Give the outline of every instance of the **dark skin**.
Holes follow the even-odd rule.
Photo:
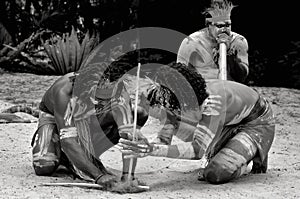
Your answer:
[[[210,34],[213,39],[214,37],[215,43],[215,45],[222,43],[226,43],[227,49],[230,45],[231,35],[231,20],[224,20],[226,21],[211,22],[207,22],[207,26]],[[232,62],[227,63],[232,66],[227,68],[228,72],[233,80],[239,82],[244,82],[249,72],[248,70],[248,66],[244,63],[239,60],[238,61],[236,57],[234,62],[230,61]],[[248,57],[247,53],[244,53],[243,57]]]
[[[76,137],[71,137],[69,138],[61,139],[61,147],[64,152],[67,156],[70,161],[79,169],[93,178],[98,180],[95,182],[102,186],[107,188],[111,188],[117,181],[117,177],[106,169],[103,165],[100,169],[93,164],[89,159],[78,142]],[[72,95],[73,84],[69,79],[74,73],[69,73],[62,77],[57,80],[46,92],[43,97],[43,101],[48,110],[53,113],[56,123],[58,131],[63,128],[70,127],[65,125],[64,117],[67,106]],[[104,117],[105,119],[101,121],[101,126],[111,125],[113,123],[118,126],[124,125],[122,119],[118,117],[119,113],[117,112],[110,112]],[[128,179],[129,164],[130,160],[123,158],[123,174],[121,179],[126,180]],[[139,109],[139,124],[142,125],[147,119],[148,115],[146,111],[142,109]],[[136,165],[136,159],[133,159],[132,169],[131,173],[133,177]],[[111,146],[107,146],[107,144],[103,144],[106,146],[100,153],[104,152]],[[70,126],[75,126],[73,122]],[[91,122],[100,122],[96,120]],[[103,176],[101,177],[97,179],[99,176]]]

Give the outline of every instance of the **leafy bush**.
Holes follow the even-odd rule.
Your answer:
[[[50,59],[52,63],[53,68],[58,75],[63,75],[70,72],[74,72],[79,70],[83,61],[96,46],[99,42],[99,38],[98,35],[90,35],[87,31],[81,43],[79,40],[79,38],[74,28],[72,28],[71,34],[67,33],[63,34],[62,37],[53,37],[45,42],[44,45],[45,50]]]
[[[254,86],[259,86],[263,85],[263,83],[264,79],[267,74],[267,71],[268,59],[257,50],[253,50],[255,51],[249,53],[249,74],[246,81],[247,83],[247,85]]]
[[[0,23],[0,49],[3,48],[3,44],[11,44],[12,42],[12,38],[10,34],[9,34],[7,30],[1,22]]]
[[[12,44],[12,38],[10,34],[9,34],[7,30],[1,22],[0,23],[0,57],[3,57],[6,52],[7,54],[8,49],[7,44]]]

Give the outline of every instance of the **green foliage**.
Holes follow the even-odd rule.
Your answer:
[[[249,68],[249,75],[247,79],[247,84],[251,86],[263,86],[280,87],[293,88],[300,89],[300,41],[291,41],[289,46],[282,52],[278,55],[267,56],[262,54],[259,50],[251,51],[249,54],[250,67]]]
[[[45,42],[44,45],[45,50],[52,62],[52,65],[56,73],[60,75],[63,75],[70,72],[74,72],[79,70],[83,61],[95,47],[99,43],[99,39],[98,35],[94,35],[90,36],[89,32],[86,33],[81,43],[80,42],[76,32],[74,28],[72,28],[71,34],[67,33],[63,34],[62,37],[54,37]]]
[[[12,38],[8,31],[7,30],[1,22],[0,23],[0,49],[4,47],[3,44],[11,44],[12,42]]]
[[[0,23],[0,57],[2,57],[7,53],[8,49],[9,48],[5,45],[11,45],[12,43],[12,38],[10,34],[9,34],[7,30],[1,22]]]
[[[70,29],[72,25],[77,27],[75,23],[78,17],[78,12],[79,10],[77,5],[79,4],[77,0],[12,0],[0,0],[0,20],[8,30],[12,37],[14,41],[18,43],[29,37],[32,33],[40,29],[48,29],[52,31],[63,32]]]
[[[257,50],[254,51],[249,53],[249,74],[246,81],[248,85],[252,86],[264,84],[262,82],[264,78],[267,74],[267,68],[268,60]]]
[[[0,45],[6,43],[0,47],[0,68],[16,72],[27,72],[50,75],[54,74],[63,74],[69,71],[76,71],[93,47],[95,39],[86,34],[87,39],[77,39],[74,32],[70,36],[56,37],[47,41],[52,33],[59,35],[71,31],[72,26],[84,33],[94,31],[99,33],[103,41],[118,33],[137,27],[160,27],[172,29],[188,35],[204,27],[204,17],[201,13],[210,4],[211,0],[192,0],[188,3],[182,0],[96,0],[90,1],[83,0],[0,0]],[[281,31],[279,40],[277,34],[269,33],[269,27],[276,26],[283,23],[286,27],[293,26],[296,22],[297,7],[289,4],[265,3],[258,6],[250,1],[233,1],[233,5],[239,5],[232,13],[233,31],[244,35],[250,43],[249,63],[250,72],[246,83],[253,86],[276,86],[300,88],[299,33],[296,29],[289,31]],[[290,10],[288,20],[277,14],[278,10]],[[46,54],[41,39],[42,39],[49,46]],[[249,25],[255,20],[255,28]],[[272,16],[271,20],[266,17],[266,10],[268,10],[267,16]],[[274,40],[279,48],[275,49]],[[51,32],[39,34],[44,31]],[[255,9],[255,14],[251,13]],[[284,23],[279,22],[284,19]],[[276,37],[271,39],[272,35]]]
[[[270,68],[270,73],[273,76],[269,78],[273,80],[272,84],[276,86],[281,86],[291,88],[295,88],[300,89],[300,41],[291,41],[290,46],[284,54],[278,57],[275,61],[274,67],[275,66],[277,66],[274,71],[274,68]]]
[[[12,46],[11,44],[5,44],[3,48],[0,51],[0,66],[1,68],[11,72],[28,72],[38,74],[47,74],[49,75],[53,73],[49,64],[47,63],[50,61],[41,46],[40,38],[51,33],[47,32],[49,31],[42,30],[33,33],[26,39],[20,43],[16,46]]]

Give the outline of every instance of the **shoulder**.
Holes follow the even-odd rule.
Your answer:
[[[54,113],[54,109],[57,107],[65,107],[69,100],[72,94],[72,88],[73,86],[71,80],[70,82],[70,77],[72,77],[74,73],[69,73],[57,79],[44,94],[42,98],[41,104],[44,105],[42,109],[46,108],[48,112]]]
[[[246,38],[242,35],[235,32],[232,32],[232,44],[240,46],[244,48],[248,48],[248,43]]]
[[[197,41],[198,40],[204,39],[206,38],[208,34],[208,30],[207,28],[203,28],[203,29],[197,31],[189,35],[189,38],[193,39]]]
[[[231,101],[232,99],[236,98],[241,100],[251,102],[249,101],[255,102],[258,98],[258,93],[252,88],[248,86],[234,81],[214,80],[215,81],[208,82],[207,85],[207,89],[209,94],[212,95],[219,95],[227,101]]]
[[[231,32],[233,39],[246,40],[246,37],[240,34],[233,31],[231,31]]]
[[[207,86],[208,90],[209,91],[213,93],[228,92],[235,89],[238,90],[243,90],[247,91],[256,92],[254,89],[244,84],[238,82],[227,80],[223,80],[215,79],[217,80],[212,80],[207,82]]]
[[[211,82],[207,85],[208,87],[209,96],[206,103],[204,103],[204,114],[209,115],[216,115],[214,116],[221,115],[223,112],[226,116],[226,122],[230,122],[237,115],[241,115],[243,112],[243,116],[250,111],[257,101],[260,95],[252,88],[234,81],[229,81],[215,80],[217,81]]]
[[[258,93],[252,88],[246,85],[233,81],[216,80],[214,81],[208,82],[207,87],[207,89],[210,95],[217,95],[221,96],[223,100],[221,101],[226,101],[227,105],[237,100],[245,101],[248,103],[255,103],[258,98]]]
[[[71,97],[73,88],[73,84],[72,77],[75,77],[75,73],[68,73],[60,78],[53,84],[51,88],[50,88],[54,99],[61,101],[62,100],[64,101],[66,97]],[[62,98],[64,99],[61,99]]]

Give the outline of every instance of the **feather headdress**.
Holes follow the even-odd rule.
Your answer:
[[[209,16],[206,20],[210,22],[218,22],[228,20],[230,20],[231,12],[232,10],[235,6],[232,5],[232,3],[225,0],[213,0],[212,3],[211,7],[207,9],[204,13],[209,15]]]

